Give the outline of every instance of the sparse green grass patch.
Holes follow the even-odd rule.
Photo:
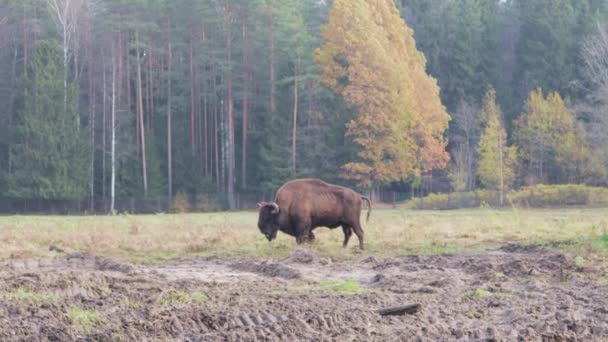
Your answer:
[[[354,295],[363,293],[367,290],[358,282],[353,280],[338,281],[334,280],[324,280],[319,283],[319,288],[324,291],[332,292],[336,294],[343,295]]]
[[[473,297],[478,298],[497,297],[503,297],[508,295],[507,293],[499,292],[492,292],[482,288],[476,288],[473,293]]]
[[[491,297],[493,294],[490,292],[486,290],[481,288],[477,288],[474,292],[474,297],[478,298],[482,298]]]
[[[160,306],[168,306],[189,303],[202,303],[208,300],[208,296],[201,292],[195,292],[189,293],[184,291],[178,290],[173,290],[162,294],[160,297],[158,302]]]
[[[608,250],[608,233],[603,233],[599,238],[599,244],[601,248]]]
[[[297,293],[324,293],[324,294],[328,293],[347,296],[360,294],[368,291],[369,290],[355,280],[323,280],[317,283],[308,283],[310,282],[296,284],[292,284],[288,286],[276,289],[270,292],[272,295],[281,295]]]
[[[55,302],[59,299],[55,295],[46,293],[42,293],[36,292],[21,288],[13,291],[4,292],[0,296],[0,298],[6,301],[21,302],[47,303]]]
[[[96,311],[85,310],[77,307],[72,307],[68,313],[70,319],[75,330],[84,333],[90,333],[103,327],[103,320],[100,316]]]

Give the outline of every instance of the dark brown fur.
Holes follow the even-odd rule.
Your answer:
[[[368,221],[372,209],[371,202],[368,198],[350,189],[341,186],[333,185],[317,179],[299,179],[285,183],[277,192],[274,202],[270,203],[263,202],[259,204],[259,217],[258,226],[260,230],[270,241],[275,238],[278,230],[295,237],[298,244],[308,241],[315,241],[313,230],[318,227],[323,227],[335,228],[342,225],[344,236],[343,247],[346,247],[353,231],[358,236],[360,248],[364,249],[364,234],[360,222],[362,200],[367,201],[369,207],[367,215]]]

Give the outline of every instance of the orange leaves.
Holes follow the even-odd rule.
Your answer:
[[[406,26],[393,2],[389,0],[334,0],[328,23],[323,29],[324,45],[316,51],[316,61],[322,75],[322,82],[359,110],[357,118],[348,124],[347,134],[360,146],[359,160],[345,164],[343,177],[356,180],[364,186],[400,180],[409,175],[445,167],[449,159],[443,134],[447,127],[449,117],[440,101],[438,83],[425,72],[425,58],[416,48],[412,30]]]

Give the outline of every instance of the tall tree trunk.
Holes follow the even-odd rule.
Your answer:
[[[272,11],[270,11],[269,23],[270,37],[270,108],[272,113],[276,112],[276,85],[275,64],[275,40],[273,22],[274,18],[273,17]]]
[[[141,153],[142,172],[144,191],[144,196],[147,197],[148,192],[148,188],[146,152],[145,133],[144,123],[143,116],[143,104],[142,83],[141,62],[139,40],[139,33],[137,29],[135,31],[135,38],[136,48],[137,78],[136,91],[137,95],[136,112],[138,119],[140,139]]]
[[[261,92],[258,79],[253,76],[251,72],[250,75],[250,79],[251,83],[252,93],[250,108],[254,109],[257,108],[257,102],[260,97]],[[248,112],[249,120],[249,124],[251,129],[255,130],[256,125],[255,127],[256,122],[255,118],[253,116],[255,112],[250,112],[249,114]]]
[[[226,155],[227,163],[227,189],[229,208],[234,210],[235,206],[234,188],[235,184],[235,147],[234,126],[233,103],[232,74],[232,52],[231,48],[232,38],[232,14],[229,9],[225,12],[226,36],[226,62],[228,66],[226,70],[226,109],[227,113],[226,130],[227,135],[226,139],[227,145]]]
[[[312,86],[312,81],[308,80],[305,83],[306,94],[307,100],[307,120],[306,129],[310,129],[312,125],[312,116],[314,105],[313,93]]]
[[[110,213],[113,214],[115,213],[115,191],[116,169],[116,80],[117,76],[116,59],[114,48],[114,43],[112,43],[112,93],[111,116],[111,170],[110,193],[111,191]]]
[[[292,138],[291,165],[292,173],[295,174],[296,172],[296,157],[297,127],[298,105],[298,99],[299,95],[298,90],[298,76],[300,65],[300,58],[298,54],[294,68],[294,100],[293,115]]]
[[[107,100],[107,82],[106,67],[104,55],[102,55],[102,71],[103,69],[102,78],[102,82],[103,86],[102,93],[102,154],[102,200],[105,210],[106,196],[106,132]]]
[[[499,154],[499,158],[500,186],[500,199],[499,201],[501,208],[504,204],[504,166],[503,145],[503,138],[501,132],[500,126],[498,126],[497,130],[498,130],[497,134],[498,134]]]
[[[21,6],[23,6],[23,10],[22,31],[22,37],[23,59],[23,74],[26,79],[28,76],[28,66],[29,62],[28,55],[28,40],[27,27],[28,29],[27,20],[27,14],[26,5],[25,3]]]
[[[147,60],[146,95],[146,110],[148,118],[147,119],[148,127],[148,131],[151,132],[153,127],[151,126],[153,113],[153,83],[152,60],[153,57],[151,49],[148,49],[147,54]]]
[[[95,189],[95,122],[96,118],[95,114],[96,106],[96,101],[93,84],[93,73],[92,66],[94,65],[92,61],[92,54],[91,57],[91,63],[88,70],[89,72],[88,79],[89,77],[89,120],[91,140],[91,144],[90,177],[89,181],[90,191],[90,210],[92,213],[94,209]]]
[[[205,162],[206,157],[204,153],[203,146],[203,138],[205,134],[203,130],[204,124],[204,110],[202,106],[202,99],[200,79],[199,73],[201,72],[198,65],[195,69],[195,95],[196,93],[195,101],[197,110],[196,112],[197,130],[196,134],[197,138],[196,143],[196,147],[197,153],[199,157],[201,176],[204,176]]]
[[[168,200],[171,201],[173,197],[173,189],[172,166],[172,96],[172,54],[171,31],[171,23],[169,18],[167,24],[168,50],[168,55],[167,68],[168,72],[167,83],[167,165],[168,187]]]
[[[247,152],[248,118],[248,112],[249,80],[248,53],[248,42],[246,32],[246,19],[243,14],[242,25],[242,37],[243,51],[242,55],[243,73],[243,90],[242,113],[242,146],[241,169],[241,185],[243,189],[247,188]]]
[[[221,129],[221,125],[219,121],[219,107],[216,102],[218,101],[217,96],[214,102],[214,141],[215,163],[216,184],[217,186],[218,192],[222,192],[221,181],[220,167],[219,152],[219,147],[220,143],[219,136],[219,132]]]
[[[121,103],[122,98],[123,80],[124,67],[123,63],[124,63],[122,56],[123,43],[122,42],[123,38],[122,37],[122,30],[118,30],[118,41],[116,55],[114,58],[117,58],[117,77],[116,81],[117,83],[116,88],[118,89],[118,93],[116,95],[117,103]],[[115,47],[112,48],[116,49]]]
[[[7,126],[11,132],[13,129],[13,121],[15,101],[17,90],[17,73],[18,53],[19,51],[17,39],[16,35],[13,40],[13,48],[14,46],[11,71],[10,92],[9,102],[7,111],[8,115]],[[10,150],[11,150],[11,139],[8,143],[7,164],[7,171],[9,175],[12,173],[12,162]]]
[[[131,92],[131,70],[130,53],[129,55],[130,47],[129,49],[130,34],[127,30],[127,35],[125,43],[125,50],[123,51],[125,60],[125,73],[126,91],[127,109],[127,113],[132,113]],[[136,141],[138,148],[138,153],[142,152],[140,146],[141,145],[139,129],[139,117],[136,112]]]
[[[208,102],[207,85],[207,81],[205,75],[203,75],[203,81],[202,85],[203,99],[203,132],[204,168],[204,173],[205,177],[209,177],[210,169],[209,145],[209,139],[208,135],[209,129],[208,124],[209,120],[208,115]]]
[[[195,126],[196,128],[195,119],[195,99],[194,86],[195,82],[194,77],[194,64],[193,60],[194,56],[193,47],[193,34],[192,29],[190,29],[189,42],[189,66],[190,88],[190,131],[191,149],[191,153],[193,157],[196,155],[196,145]]]
[[[63,25],[63,64],[64,68],[63,85],[63,108],[64,112],[67,112],[67,89],[68,71],[69,67],[68,62],[68,42],[66,22]],[[78,121],[77,127],[80,126]],[[79,115],[76,116],[79,118]]]
[[[539,145],[540,149],[539,150],[539,154],[538,159],[539,157],[539,181],[541,184],[544,183],[544,150],[545,152],[544,140],[543,136],[541,133],[540,138],[541,140]]]

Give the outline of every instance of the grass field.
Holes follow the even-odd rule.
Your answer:
[[[53,244],[69,252],[85,252],[114,257],[133,262],[149,263],[182,257],[201,255],[219,255],[285,256],[295,247],[295,239],[280,233],[274,242],[268,243],[257,230],[257,212],[235,212],[231,213],[157,215],[81,216],[62,217],[56,216],[0,216],[0,259],[12,257],[38,257],[50,255],[49,246]],[[366,251],[359,252],[356,236],[352,237],[348,250],[341,249],[342,229],[331,230],[322,228],[316,229],[317,241],[313,247],[319,255],[341,259],[349,259],[363,255],[390,256],[412,254],[454,253],[481,250],[511,243],[534,243],[585,254],[608,255],[608,209],[569,209],[543,210],[500,210],[484,209],[449,211],[415,211],[399,209],[374,210],[370,222],[364,225],[366,236]]]
[[[295,239],[280,233],[277,240],[269,244],[257,230],[257,212],[201,214],[45,217],[41,216],[0,216],[0,340],[30,339],[39,340],[185,340],[195,335],[205,341],[246,340],[327,340],[339,336],[344,340],[392,340],[397,336],[417,336],[424,340],[466,339],[495,340],[565,340],[604,341],[608,335],[608,209],[499,210],[485,209],[448,211],[415,211],[403,209],[376,209],[365,227],[367,248],[362,253],[354,236],[348,249],[342,249],[342,230],[316,230],[317,242],[309,249],[295,249]],[[418,303],[416,314],[387,318],[378,315],[377,309]],[[517,244],[498,250],[491,250],[506,244]],[[49,251],[51,245],[66,252]]]

